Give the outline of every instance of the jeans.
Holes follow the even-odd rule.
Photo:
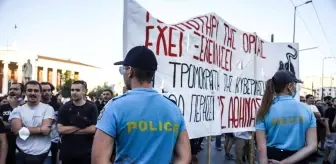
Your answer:
[[[25,158],[23,153],[17,153],[16,156],[16,164],[28,164],[25,162]],[[29,163],[30,164],[51,164],[51,156],[47,156],[43,163],[39,162]]]
[[[43,164],[52,164],[52,157],[50,156],[48,156],[45,160]]]
[[[216,141],[215,142],[216,148],[220,148],[221,146],[221,141],[222,135],[218,135],[217,137],[216,135]]]

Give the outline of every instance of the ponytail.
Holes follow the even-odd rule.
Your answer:
[[[275,93],[274,89],[274,85],[273,84],[272,79],[269,79],[266,83],[266,87],[262,100],[261,105],[257,113],[257,120],[263,120],[265,116],[269,111],[271,104],[272,106],[274,94]]]

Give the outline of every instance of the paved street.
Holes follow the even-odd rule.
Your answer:
[[[211,164],[234,164],[235,162],[236,161],[231,161],[225,160],[224,154],[225,152],[224,150],[220,151],[217,151],[215,148],[215,141],[212,141],[211,144]],[[207,140],[204,140],[203,143],[204,143],[202,147],[204,148],[204,150],[200,152],[199,156],[200,164],[207,164],[206,157],[207,159],[207,153],[206,155],[207,149]],[[316,162],[312,162],[311,164],[321,164],[323,159],[321,158]],[[235,147],[234,144],[231,150],[231,154],[235,155],[234,154],[234,151]],[[223,141],[222,143],[224,143]]]

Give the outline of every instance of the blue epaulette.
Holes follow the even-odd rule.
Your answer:
[[[172,102],[176,105],[177,105],[176,101],[173,100],[165,96],[162,97],[164,97]]]
[[[111,99],[110,101],[114,101],[121,98],[122,97],[126,96],[128,92],[125,93],[119,96],[117,96]]]

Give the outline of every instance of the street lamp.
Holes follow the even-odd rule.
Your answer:
[[[311,47],[309,48],[301,49],[299,50],[300,52],[310,50],[317,49],[319,47]]]
[[[323,85],[324,79],[324,61],[327,59],[336,59],[336,57],[324,57],[322,60],[322,83],[321,81],[322,85],[321,83],[322,87],[322,97],[321,101],[323,99],[324,95],[324,83]]]
[[[312,0],[308,0],[310,1],[306,1],[306,2],[296,6],[294,6],[294,21],[293,36],[293,44],[295,42],[295,38],[296,24],[296,14],[297,8],[307,4],[312,3]]]

